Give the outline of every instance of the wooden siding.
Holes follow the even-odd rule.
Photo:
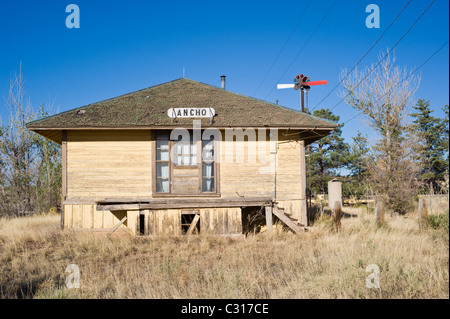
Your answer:
[[[128,228],[133,234],[138,234],[140,227],[140,213],[145,216],[143,228],[145,235],[170,236],[179,236],[182,234],[181,227],[181,216],[183,209],[152,210],[132,211],[118,211],[114,212],[106,211],[96,211],[96,205],[64,205],[65,213],[64,228],[86,229],[89,230],[99,231],[112,229],[123,217],[127,216],[127,220],[119,228]],[[241,208],[207,208],[195,210],[200,216],[200,224],[201,234],[213,235],[236,234],[242,234],[242,223]]]
[[[93,131],[67,131],[66,181],[67,185],[67,204],[93,204],[99,200],[115,198],[150,199],[159,196],[153,193],[152,182],[153,169],[152,165],[153,147],[150,130],[107,130]],[[216,173],[219,191],[218,198],[225,200],[247,197],[263,197],[275,199],[280,203],[280,207],[284,208],[300,221],[304,222],[306,203],[306,184],[304,178],[305,169],[304,152],[304,144],[294,132],[286,130],[278,130],[277,154],[271,153],[268,134],[266,134],[265,151],[265,162],[258,157],[258,143],[253,141],[243,141],[225,142],[225,132],[222,131],[223,140],[217,148],[217,153],[220,159]],[[194,189],[199,187],[197,171],[186,169],[174,169],[179,182]],[[109,225],[116,219],[105,213],[102,220]],[[273,161],[276,155],[276,186],[275,183],[275,168],[269,161]],[[233,153],[233,162],[227,163],[227,156]],[[208,226],[210,222],[209,217],[203,217]],[[73,213],[78,224],[78,211]],[[197,197],[208,199],[206,194]],[[65,226],[72,222],[63,220]],[[181,190],[175,188],[180,197]],[[87,219],[86,226],[90,223]],[[240,152],[241,146],[244,151]]]
[[[304,143],[297,137],[290,135],[284,136],[285,131],[278,131],[277,155],[271,154],[269,137],[267,135],[265,150],[266,161],[258,159],[258,148],[255,142],[234,142],[237,144],[232,151],[233,144],[223,142],[221,147],[220,180],[221,197],[267,197],[272,198],[281,203],[280,207],[284,208],[300,221],[304,222],[302,211],[302,203],[307,201],[303,194],[307,191],[303,189],[302,180],[302,167],[301,154],[304,154]],[[242,154],[238,155],[236,150],[243,145],[244,153],[244,163],[237,163],[238,159]],[[234,159],[233,163],[226,163],[226,153],[233,151]],[[252,164],[247,162],[249,158],[257,158]],[[276,155],[276,170],[273,164],[275,160]],[[275,183],[275,170],[276,172],[276,186]]]
[[[67,154],[67,196],[69,201],[75,198],[79,201],[84,198],[87,202],[116,197],[149,198],[153,197],[152,186],[152,147],[150,131],[146,130],[122,131],[68,131]],[[220,194],[222,198],[258,197],[275,197],[275,173],[273,165],[258,158],[257,142],[235,141],[234,144],[222,141],[220,148],[220,168],[216,173],[220,174],[219,183]],[[301,141],[293,136],[285,137],[280,129],[278,148],[276,156],[276,200],[298,200],[303,199],[302,181],[300,156],[302,145]],[[179,181],[193,188],[198,186],[197,176],[194,176],[194,171],[179,169]],[[265,156],[267,160],[274,160],[275,154],[270,154],[270,144],[267,136]],[[235,150],[243,146],[243,161],[254,158],[254,162],[239,162],[241,154]],[[226,163],[226,157],[232,151],[234,155],[232,163]]]
[[[127,212],[123,211],[118,211],[113,213],[109,211],[96,211],[96,205],[64,205],[65,214],[64,223],[64,228],[85,229],[95,229],[99,230],[106,229],[112,229],[122,218],[126,216]],[[127,227],[127,221],[119,227],[123,227],[121,228]]]
[[[150,139],[150,131],[68,131],[67,154],[67,197],[72,198],[101,198],[118,196],[123,197],[137,197],[141,196],[150,197],[152,192],[151,181],[152,174],[151,159],[152,151]]]
[[[270,144],[268,139],[265,144],[265,153],[266,163],[258,157],[257,143],[244,141],[235,141],[235,147],[230,143],[222,142],[220,171],[221,175],[221,194],[225,197],[237,197],[241,196],[258,197],[274,197],[275,187],[275,170],[273,165],[268,160],[274,162],[275,154],[270,154]],[[298,139],[289,139],[283,136],[280,130],[278,148],[276,156],[276,198],[286,200],[300,199],[301,176],[300,169],[300,143]],[[244,163],[237,163],[242,154],[237,154],[236,149],[244,149]],[[228,164],[226,155],[232,153],[234,161]],[[249,157],[251,159],[256,158],[256,161],[248,162]]]

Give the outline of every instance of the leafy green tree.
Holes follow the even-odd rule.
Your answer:
[[[443,179],[448,167],[448,159],[445,158],[446,146],[446,142],[448,145],[448,133],[445,132],[445,124],[448,128],[448,123],[432,115],[433,112],[430,108],[429,100],[419,99],[416,105],[413,107],[416,112],[411,114],[414,119],[411,128],[416,131],[419,137],[418,143],[414,146],[418,160],[421,164],[420,180],[432,191],[440,188],[440,183]],[[447,143],[445,140],[447,137]]]
[[[332,177],[339,176],[341,169],[347,166],[349,157],[349,148],[348,144],[344,142],[344,138],[341,137],[342,131],[342,125],[340,125],[329,135],[311,144],[311,189],[313,193],[326,193],[327,189],[327,183]],[[318,117],[338,123],[340,118],[332,113],[329,109],[320,109],[313,112],[314,116]]]

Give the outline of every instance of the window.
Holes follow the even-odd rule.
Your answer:
[[[181,135],[177,140],[174,145],[174,164],[177,166],[197,166],[197,147],[196,143],[194,143],[192,134],[190,134],[190,140],[186,142],[181,142]]]
[[[213,136],[208,140],[203,140],[193,141],[192,132],[190,138],[186,142],[181,139],[173,140],[170,139],[170,131],[161,131],[154,132],[154,143],[153,192],[162,196],[169,195],[173,196],[196,195],[213,195],[218,193],[218,177],[217,173],[218,165],[215,160],[216,153],[215,146],[215,142]]]
[[[170,176],[169,171],[170,173],[169,166],[169,134],[158,134],[156,138],[156,191],[160,193],[168,193],[170,190]]]
[[[202,142],[202,192],[215,192],[214,182],[214,178],[215,174],[214,169],[214,139],[204,140]]]

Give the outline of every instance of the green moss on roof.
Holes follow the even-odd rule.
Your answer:
[[[228,91],[213,86],[188,79],[182,78],[103,101],[91,104],[28,123],[27,128],[71,128],[100,127],[104,128],[129,127],[146,127],[192,125],[192,119],[179,119],[172,121],[167,114],[168,108],[195,108],[212,107],[217,113],[211,126],[209,119],[202,119],[202,126],[225,127],[275,127],[334,128],[338,124],[271,103]],[[136,108],[139,103],[139,119],[136,123]]]

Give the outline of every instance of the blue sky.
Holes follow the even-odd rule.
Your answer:
[[[280,82],[291,83],[295,74],[304,73],[314,80],[328,80],[328,85],[313,87],[309,95],[310,107],[315,106],[338,82],[341,69],[350,69],[376,40],[408,1],[372,1],[338,0],[330,13],[295,61],[294,59],[335,0],[314,0],[309,6],[299,27],[295,31],[259,90],[255,92],[309,1],[108,1],[71,0],[67,1],[25,1],[17,0],[0,2],[0,34],[2,46],[0,52],[0,97],[7,98],[10,79],[21,63],[27,95],[34,107],[52,100],[60,112],[182,77],[183,67],[188,78],[214,85],[220,86],[220,75],[227,75],[227,90],[274,102],[277,98],[280,105],[299,109],[298,91],[273,89],[288,65],[292,64]],[[421,64],[449,38],[449,1],[437,0],[417,24],[395,49],[396,62],[399,66],[413,69]],[[441,109],[449,101],[449,49],[448,45],[420,70],[421,84],[414,98],[429,99],[436,116],[443,116]],[[360,65],[369,65],[377,61],[378,55],[393,46],[432,1],[413,0],[396,22]],[[66,16],[65,8],[72,2],[80,7],[80,29],[68,29],[65,24]],[[378,30],[366,28],[366,6],[372,3],[379,5],[381,26]],[[358,130],[370,133],[361,116],[345,124],[343,135],[348,143]],[[345,121],[358,114],[349,106],[343,102],[332,111]],[[330,108],[340,101],[338,88],[319,106]],[[6,121],[8,113],[2,98],[0,116]]]

